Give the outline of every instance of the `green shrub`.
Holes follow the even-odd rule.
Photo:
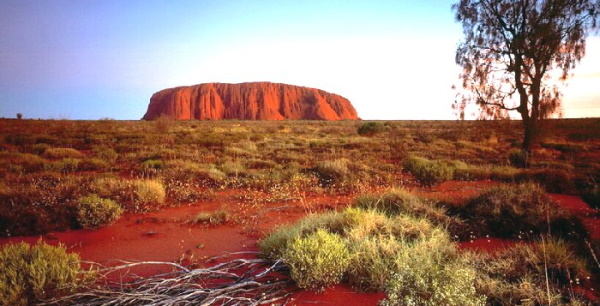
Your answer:
[[[96,194],[102,198],[108,198],[112,200],[117,202],[121,202],[125,201],[129,196],[130,198],[128,187],[128,181],[116,177],[110,176],[96,178],[90,185],[90,192]]]
[[[509,185],[493,188],[488,190],[468,201],[462,209],[464,215],[470,222],[474,230],[481,234],[488,234],[500,237],[531,239],[538,237],[538,234],[551,232],[551,234],[560,237],[575,239],[587,237],[587,231],[581,221],[559,206],[548,197],[543,189],[537,185],[529,183],[530,184]]]
[[[358,129],[357,131],[359,135],[367,136],[371,136],[380,133],[385,132],[386,128],[384,124],[380,122],[366,122],[368,123],[363,123]]]
[[[65,158],[58,160],[48,163],[45,164],[45,169],[48,171],[52,171],[65,173],[69,173],[77,171],[79,164],[81,160],[80,159],[70,158]]]
[[[453,178],[454,170],[451,166],[446,163],[439,161],[431,161],[421,157],[409,156],[403,160],[403,167],[417,178],[418,181],[425,186],[432,186],[436,184]]]
[[[78,254],[68,254],[63,246],[54,247],[46,244],[40,241],[33,247],[25,243],[7,244],[0,249],[0,305],[30,305],[48,299],[75,292],[91,279],[91,274],[86,275],[80,266]]]
[[[150,159],[145,161],[140,164],[140,171],[144,174],[149,175],[154,174],[164,168],[164,165],[162,160],[152,159]]]
[[[25,153],[0,152],[0,158],[3,162],[0,167],[4,168],[5,167],[12,172],[21,173],[30,173],[37,172],[44,169],[46,163],[44,159],[36,155]]]
[[[278,228],[274,231],[259,241],[259,247],[264,257],[269,258],[273,260],[281,259],[285,250],[290,242],[301,236],[301,230],[300,226],[283,226]]]
[[[562,304],[566,301],[579,302],[571,290],[573,285],[580,285],[579,281],[586,279],[590,275],[584,260],[578,257],[573,250],[573,246],[561,240],[551,239],[545,239],[531,244],[519,244],[495,254],[471,254],[469,259],[470,265],[478,271],[476,282],[477,291],[488,297],[488,304],[495,305],[513,305],[526,303],[532,305],[549,305]],[[587,303],[573,303],[573,305],[582,305]]]
[[[98,195],[94,194],[78,199],[77,204],[77,220],[82,227],[88,229],[94,229],[111,224],[118,219],[123,211],[120,205],[109,199],[100,198]]]
[[[314,233],[303,238],[297,238],[289,245],[283,256],[283,260],[290,268],[290,272],[292,277],[297,283],[299,287],[314,290],[321,290],[326,287],[340,282],[348,266],[350,255],[344,240],[338,235],[319,229]]]
[[[422,217],[427,219],[438,225],[448,225],[449,223],[458,222],[458,220],[452,220],[446,213],[445,209],[430,202],[418,197],[403,189],[393,189],[385,193],[381,194],[362,195],[354,199],[353,206],[364,209],[374,209],[385,213],[389,215],[408,214],[418,217]]]
[[[43,153],[43,157],[48,158],[55,159],[76,158],[83,158],[84,156],[82,153],[75,149],[71,148],[49,148]]]
[[[109,163],[114,163],[118,157],[118,154],[113,148],[97,147],[93,149],[94,154],[99,158]]]
[[[134,199],[133,201],[137,211],[143,210],[147,210],[149,204],[160,204],[164,203],[166,196],[166,191],[164,185],[160,181],[154,180],[134,180],[133,183]]]
[[[509,151],[508,155],[508,159],[509,163],[511,166],[519,168],[523,168],[527,167],[527,158],[526,154],[523,150],[517,149],[513,149]]]
[[[570,174],[566,170],[552,169],[542,169],[538,170],[525,170],[518,173],[515,178],[518,182],[534,182],[544,187],[547,192],[556,193],[569,194],[575,192],[575,188],[573,180]]]
[[[348,166],[349,160],[341,158],[343,159],[339,159],[324,161],[317,163],[315,169],[320,180],[323,185],[328,186],[326,185],[340,184],[344,182],[351,174]]]
[[[83,171],[104,171],[110,168],[109,164],[105,161],[101,159],[97,158],[85,158],[87,159],[80,160],[78,164],[78,170]]]
[[[486,305],[486,300],[485,296],[478,294],[475,288],[475,270],[460,264],[454,263],[442,265],[425,265],[408,261],[402,263],[398,272],[393,275],[386,289],[387,299],[382,301],[381,305],[413,305],[417,306],[424,305],[429,305],[433,306],[442,305],[451,305],[455,306],[472,305]]]

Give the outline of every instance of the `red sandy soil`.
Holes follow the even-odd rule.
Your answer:
[[[171,261],[204,263],[206,259],[218,256],[256,256],[251,254],[231,255],[231,253],[258,251],[257,241],[278,226],[292,223],[309,213],[341,208],[350,204],[354,196],[307,195],[306,199],[299,201],[269,202],[265,201],[268,195],[264,193],[244,190],[228,190],[215,193],[211,200],[144,214],[126,214],[113,225],[96,230],[76,230],[50,233],[42,236],[4,238],[0,239],[0,244],[23,241],[34,244],[39,238],[51,244],[62,243],[71,251],[79,254],[84,261],[93,261],[105,265],[117,265],[116,259],[135,261]],[[296,292],[288,302],[292,305],[312,305],[316,303],[326,305],[375,305],[386,296],[382,293],[372,294],[357,293],[347,286],[339,285],[328,289],[321,293],[302,291]],[[496,183],[492,182],[446,182],[434,188],[425,188],[413,190],[418,193],[429,197],[453,201],[461,201]],[[590,208],[576,196],[560,195],[551,195],[553,199],[568,209],[583,217],[591,232],[592,238],[600,238],[600,222],[595,218],[596,212]],[[462,248],[492,252],[506,247],[517,242],[485,237],[473,241],[460,243]],[[226,224],[213,226],[190,223],[198,213],[224,209],[229,212],[230,220]],[[139,274],[155,273],[162,268],[158,266],[155,270],[134,271]]]

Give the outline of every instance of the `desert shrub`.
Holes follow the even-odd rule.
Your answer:
[[[403,189],[394,189],[382,194],[372,194],[362,195],[354,199],[353,206],[358,208],[367,209],[374,209],[385,213],[389,215],[407,214],[413,216],[425,218],[437,225],[446,226],[454,225],[458,227],[459,220],[448,216],[445,209],[431,202],[418,197]]]
[[[164,203],[166,196],[166,191],[164,185],[160,181],[154,180],[136,180],[132,182],[134,197],[133,196],[134,211],[144,211],[150,209],[149,204],[160,204]]]
[[[97,158],[85,158],[87,159],[83,159],[78,162],[78,170],[85,171],[104,171],[110,168],[109,164],[105,161],[101,159]]]
[[[152,175],[163,169],[164,167],[163,161],[159,159],[150,159],[142,162],[139,167],[141,173],[145,175]]]
[[[13,177],[9,179],[11,187],[5,197],[0,197],[0,235],[29,235],[47,232],[53,230],[62,230],[77,227],[73,199],[80,197],[83,190],[84,178],[76,176],[67,176],[56,173],[41,173],[18,178]]]
[[[422,157],[410,156],[403,160],[403,167],[417,178],[422,185],[431,186],[443,181],[449,180],[453,178],[454,169],[449,165],[440,161],[431,161]]]
[[[4,143],[9,144],[15,145],[16,146],[20,146],[33,145],[35,142],[35,138],[33,135],[19,134],[7,134],[4,138]]]
[[[343,159],[339,159],[324,161],[317,163],[315,169],[317,174],[320,179],[321,183],[326,186],[336,184],[340,184],[344,182],[351,175],[348,166],[349,160],[341,158]]]
[[[429,305],[433,306],[442,305],[485,305],[486,297],[476,292],[475,285],[475,271],[465,265],[454,263],[442,265],[434,264],[428,264],[424,265],[410,261],[402,262],[398,272],[394,274],[386,288],[387,299],[382,301],[380,305]]]
[[[386,128],[384,124],[380,122],[368,122],[361,124],[357,130],[357,131],[359,135],[367,136],[371,136],[380,133],[385,132]]]
[[[112,148],[98,147],[93,148],[93,153],[99,158],[109,163],[114,163],[118,157],[118,153]]]
[[[476,279],[477,291],[488,297],[488,304],[495,305],[514,305],[519,304],[546,305],[561,304],[572,301],[574,305],[581,304],[571,290],[571,285],[578,285],[580,280],[586,279],[589,275],[585,260],[579,257],[573,250],[573,246],[563,240],[551,239],[545,239],[531,244],[520,244],[493,255],[484,253],[476,254],[470,254],[468,261],[478,271]]]
[[[492,171],[488,167],[476,166],[469,166],[462,168],[454,168],[454,179],[457,180],[469,181],[474,180],[486,180],[490,179],[492,175]]]
[[[278,228],[268,235],[259,241],[259,247],[261,251],[262,255],[273,260],[280,259],[287,247],[290,242],[301,236],[301,228],[298,226],[283,226]]]
[[[25,153],[18,153],[0,152],[0,158],[3,162],[0,167],[5,168],[11,172],[22,173],[32,173],[37,172],[44,169],[46,163],[44,159],[36,155]]]
[[[112,176],[107,176],[103,177],[100,177],[91,182],[89,189],[90,193],[96,194],[102,198],[108,198],[116,202],[123,202],[129,197],[128,182],[122,179]]]
[[[466,202],[462,209],[463,214],[471,224],[473,228],[481,234],[488,234],[503,237],[530,239],[536,237],[541,233],[550,233],[557,236],[574,239],[587,237],[587,232],[581,221],[562,208],[550,199],[542,188],[537,185],[529,183],[517,185],[509,185],[492,188]]]
[[[43,157],[48,158],[55,159],[76,158],[84,158],[83,154],[79,151],[75,149],[71,148],[49,148],[43,153]]]
[[[387,215],[382,212],[372,209],[348,208],[342,212],[332,212],[310,216],[291,226],[282,227],[260,241],[259,245],[263,254],[273,259],[285,257],[288,253],[294,242],[301,240],[314,235],[318,232],[324,232],[339,236],[348,248],[348,259],[349,263],[345,271],[345,280],[355,288],[362,291],[380,291],[386,289],[393,273],[398,273],[402,263],[406,261],[409,255],[415,253],[424,258],[435,258],[437,264],[453,263],[459,259],[455,243],[450,240],[448,232],[444,229],[435,225],[426,219],[407,214]],[[312,255],[305,255],[309,258],[313,258],[315,250]],[[420,268],[415,264],[415,268]]]
[[[504,166],[500,166],[502,167],[492,167],[490,177],[491,179],[500,181],[505,182],[512,182],[516,181],[516,177],[519,175],[522,170],[517,169],[512,167]]]
[[[220,165],[221,172],[229,176],[243,176],[247,174],[247,171],[245,167],[242,163],[234,161],[227,160]]]
[[[92,194],[78,199],[77,204],[77,220],[82,227],[88,229],[94,229],[111,224],[118,219],[123,211],[120,205],[109,199],[101,199],[98,195]]]
[[[204,224],[217,225],[226,223],[229,219],[229,215],[227,211],[225,210],[217,210],[219,211],[210,212],[206,212],[200,213],[195,217],[194,222],[195,223]]]
[[[547,192],[567,194],[575,192],[575,186],[572,178],[570,174],[564,170],[554,169],[542,169],[538,170],[533,170],[521,171],[516,175],[515,179],[520,182],[527,182],[527,181],[536,183],[543,187]]]
[[[43,300],[75,292],[91,279],[90,274],[86,275],[80,266],[78,254],[67,253],[64,246],[50,246],[40,241],[34,247],[25,243],[11,244],[4,245],[0,250],[0,305],[30,305]]]
[[[314,233],[303,238],[297,238],[291,243],[283,254],[283,260],[290,268],[290,272],[292,277],[297,283],[299,287],[314,290],[321,290],[330,285],[335,284],[340,282],[348,266],[350,255],[344,240],[338,235],[319,229]]]
[[[523,150],[517,149],[513,149],[508,152],[508,158],[507,156],[510,165],[514,167],[520,168],[524,168],[527,167],[527,158],[526,154]]]
[[[62,158],[64,159],[57,160],[49,163],[45,163],[45,170],[50,171],[66,173],[69,173],[77,171],[79,164],[81,160],[80,159],[70,158]]]

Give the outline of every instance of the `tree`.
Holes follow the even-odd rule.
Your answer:
[[[16,116],[17,119],[21,120],[23,118],[23,114],[21,113],[17,113]]]
[[[541,120],[561,112],[561,87],[565,85],[571,71],[585,54],[585,45],[587,36],[599,27],[600,2],[596,0],[461,0],[451,8],[455,11],[456,20],[462,24],[465,38],[458,46],[456,53],[456,63],[462,67],[461,79],[463,89],[453,107],[463,119],[469,104],[479,105],[479,119],[496,119],[509,117],[509,112],[516,111],[521,117],[524,127],[522,150],[527,161],[539,133]]]

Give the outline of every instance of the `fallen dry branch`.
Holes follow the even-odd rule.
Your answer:
[[[122,265],[99,269],[99,276],[106,281],[97,287],[83,292],[48,301],[41,305],[258,305],[278,303],[285,304],[288,297],[291,293],[291,281],[282,272],[287,268],[279,261],[274,263],[263,259],[234,259],[229,261],[206,268],[189,269],[176,263],[166,262],[122,262]],[[129,270],[133,268],[145,267],[153,265],[164,265],[172,267],[172,271],[147,277],[142,277],[130,274]],[[111,274],[126,272],[128,282],[108,281]]]

